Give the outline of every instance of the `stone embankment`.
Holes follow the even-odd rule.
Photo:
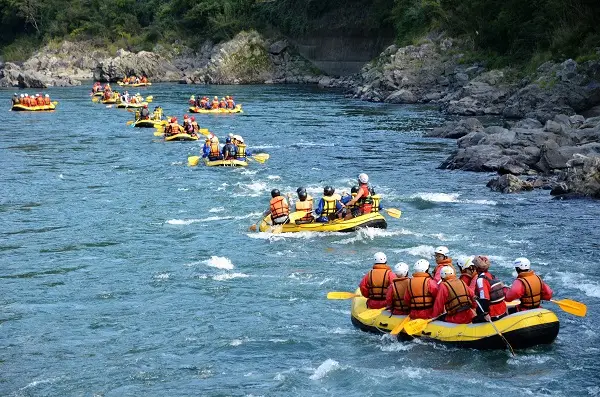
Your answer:
[[[80,85],[82,80],[94,80],[115,82],[127,75],[146,75],[152,82],[173,81],[190,84],[248,84],[281,83],[318,83],[320,72],[297,53],[293,47],[285,40],[269,40],[254,31],[240,33],[232,40],[215,45],[208,41],[197,51],[182,47],[167,48],[157,45],[154,52],[142,51],[134,53],[121,49],[111,56],[106,49],[94,49],[89,42],[74,43],[66,41],[58,45],[54,44],[46,46],[21,65],[9,63],[0,66],[0,87],[44,88],[50,86],[61,86]]]

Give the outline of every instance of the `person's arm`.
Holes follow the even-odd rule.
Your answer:
[[[315,210],[314,211],[315,214],[319,216],[323,213],[324,205],[324,200],[322,199],[320,199],[318,204]]]
[[[359,190],[355,197],[349,201],[346,205],[347,206],[351,206],[353,205],[362,197],[363,191],[364,190],[360,189]]]
[[[505,293],[505,301],[509,302],[518,299],[520,299],[523,295],[524,290],[524,286],[522,282],[517,279],[513,283],[510,289],[508,289]]]
[[[489,314],[490,299],[489,292],[489,284],[486,280],[482,278],[477,278],[476,282],[478,293],[476,297],[479,306],[482,312],[487,315]]]
[[[362,294],[365,298],[369,298],[369,292],[367,286],[368,279],[368,275],[365,275],[361,281],[359,286]]]
[[[541,299],[547,301],[548,301],[552,298],[553,294],[553,292],[551,288],[545,283],[542,280],[542,284]]]
[[[445,304],[447,297],[447,288],[444,287],[446,286],[441,286],[439,289],[435,299],[432,316],[436,317],[444,313],[445,309]]]

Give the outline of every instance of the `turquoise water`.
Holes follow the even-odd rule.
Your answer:
[[[265,164],[251,163],[247,169],[186,167],[187,156],[198,154],[201,142],[164,142],[147,129],[126,127],[131,113],[91,103],[85,87],[48,90],[61,105],[55,113],[1,112],[0,157],[0,261],[0,396],[263,396],[496,395],[600,395],[598,317],[600,287],[598,263],[600,214],[598,201],[553,201],[546,190],[508,196],[491,192],[484,186],[490,175],[436,169],[455,147],[455,141],[421,138],[422,132],[441,122],[443,116],[432,108],[365,103],[345,98],[338,93],[297,86],[184,86],[159,83],[141,93],[153,96],[169,115],[183,116],[189,94],[234,95],[244,106],[245,114],[229,116],[196,115],[200,125],[223,137],[229,132],[243,135],[250,149],[272,155]],[[398,343],[385,336],[364,333],[351,326],[349,301],[327,301],[327,291],[353,291],[371,264],[372,253],[384,250],[392,263],[430,258],[436,245],[448,245],[453,256],[488,253],[493,259],[492,271],[510,283],[513,258],[525,255],[554,290],[557,298],[571,298],[588,304],[588,317],[572,317],[551,304],[561,320],[561,331],[555,344],[517,352],[516,359],[504,351],[486,352],[459,349],[420,341]],[[271,188],[293,193],[301,184],[317,197],[326,183],[348,192],[359,172],[367,172],[384,205],[403,210],[402,219],[388,218],[388,229],[350,233],[286,235],[248,232],[268,204]],[[2,91],[0,102],[7,104],[12,91]]]

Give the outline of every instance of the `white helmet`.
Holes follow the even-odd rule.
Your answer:
[[[445,256],[448,256],[449,250],[447,247],[443,246],[438,246],[440,247],[435,248],[434,254],[441,254]]]
[[[359,182],[364,184],[368,183],[369,178],[367,174],[366,173],[362,173],[358,175],[358,178]]]
[[[49,94],[46,94],[45,97],[49,98]]]
[[[470,257],[463,257],[459,259],[458,258],[457,265],[461,270],[469,267],[473,265],[472,261],[474,257],[472,256],[468,256]]]
[[[232,138],[238,141],[242,141],[242,137],[239,135],[233,135]]]
[[[378,252],[374,254],[374,258],[375,264],[386,264],[387,262],[387,256],[382,252]]]
[[[454,269],[452,267],[448,266],[443,266],[440,272],[440,275],[442,279],[446,279],[449,276],[455,275]]]
[[[408,265],[402,261],[394,266],[394,272],[397,276],[402,277],[406,277],[408,273],[409,269]]]
[[[529,271],[530,269],[530,262],[527,258],[521,257],[518,258],[513,261],[514,267],[524,271]]]
[[[29,96],[26,92],[25,97],[29,97]]]
[[[23,98],[26,96],[23,94],[21,94],[20,97]]]
[[[430,265],[430,264],[427,260],[423,259],[419,259],[414,265],[413,268],[415,272],[425,272],[429,269]]]

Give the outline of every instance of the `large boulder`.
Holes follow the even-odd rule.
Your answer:
[[[486,186],[494,191],[498,191],[504,193],[514,193],[516,192],[533,190],[534,187],[532,182],[522,180],[516,176],[507,173],[498,177],[494,178],[488,182]]]
[[[430,137],[457,139],[467,135],[472,132],[483,131],[484,128],[481,122],[475,118],[469,118],[467,119],[462,119],[458,121],[446,121],[443,125],[425,133],[423,136]]]
[[[179,81],[183,74],[169,61],[161,56],[153,52],[143,51],[136,53],[132,53],[121,49],[117,52],[117,56],[105,58],[98,62],[94,71],[94,79],[101,81],[107,81],[114,82],[120,80],[125,76],[134,75],[141,76],[145,75],[152,81]]]
[[[552,195],[574,194],[597,199],[600,199],[600,156],[586,156],[578,155],[573,157],[568,163],[568,167],[559,177],[560,182],[555,189],[551,190]]]

